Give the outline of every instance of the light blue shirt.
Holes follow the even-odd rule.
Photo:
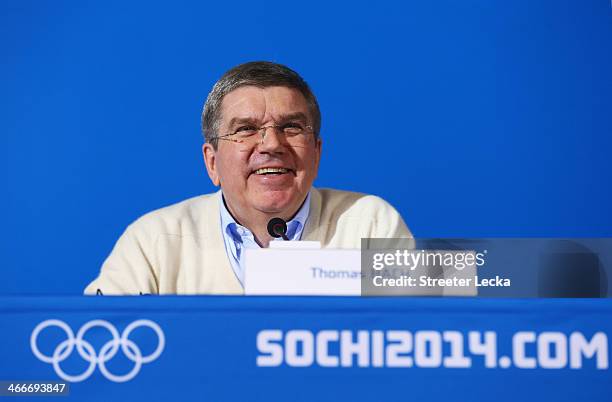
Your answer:
[[[220,205],[221,225],[226,251],[234,272],[237,278],[243,286],[244,274],[245,269],[244,262],[244,254],[243,250],[247,248],[261,248],[255,240],[253,233],[247,228],[237,223],[226,207],[222,196],[220,196]],[[289,240],[300,240],[309,214],[311,196],[309,192],[304,202],[294,217],[287,224],[287,231],[286,235]],[[285,241],[279,238],[277,239],[272,239],[272,241]]]

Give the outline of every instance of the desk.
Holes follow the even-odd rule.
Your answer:
[[[71,381],[70,396],[51,399],[98,401],[167,401],[171,400],[236,401],[258,400],[265,401],[401,401],[544,400],[566,401],[609,401],[612,394],[612,374],[609,368],[609,339],[612,334],[612,300],[423,298],[293,297],[145,297],[0,297],[0,380]]]

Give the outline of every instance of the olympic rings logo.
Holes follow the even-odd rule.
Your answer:
[[[93,320],[88,322],[80,328],[75,338],[73,330],[65,322],[55,319],[49,319],[38,324],[31,334],[30,345],[35,356],[43,362],[52,364],[55,371],[59,377],[68,382],[80,382],[90,377],[98,365],[102,374],[108,379],[115,382],[125,382],[134,378],[140,370],[143,364],[152,362],[159,357],[165,346],[165,336],[159,325],[149,319],[140,319],[133,322],[126,327],[120,336],[116,328],[106,320]],[[38,337],[41,331],[51,326],[57,326],[66,333],[67,339],[58,344],[51,356],[41,353],[37,344]],[[150,355],[143,356],[140,349],[129,337],[132,331],[139,327],[147,327],[152,329],[158,337],[158,346]],[[61,368],[60,363],[68,358],[73,351],[75,347],[80,356],[90,364],[82,374],[76,375],[69,375]],[[117,354],[119,347],[128,359],[134,362],[134,366],[126,375],[115,375],[108,370],[105,364]],[[97,354],[92,345],[84,339],[86,332],[95,327],[102,327],[110,332],[113,338],[103,345]]]

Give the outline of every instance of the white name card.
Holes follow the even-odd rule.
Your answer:
[[[321,249],[321,243],[318,241],[271,241],[269,244],[269,248],[274,249]]]
[[[246,295],[351,295],[356,296],[361,295],[361,250],[319,249],[305,249],[301,248],[283,249],[267,248],[269,249],[245,249],[245,271],[244,286]]]

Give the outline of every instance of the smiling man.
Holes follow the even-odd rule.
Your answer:
[[[321,141],[315,133],[311,116],[318,115],[318,108],[313,97],[310,106],[299,90],[281,86],[260,87],[248,85],[238,88],[225,95],[219,112],[212,103],[205,108],[204,128],[205,132],[221,131],[221,135],[213,134],[203,148],[204,157],[209,175],[214,184],[222,187],[225,206],[230,214],[243,226],[250,228],[260,244],[267,247],[271,237],[267,231],[267,221],[276,216],[289,221],[304,202],[317,174],[321,152]],[[223,116],[217,131],[213,124],[208,125],[208,112],[213,120],[216,112]]]
[[[317,100],[306,83],[297,73],[285,66],[269,62],[253,62],[240,65],[226,72],[214,86],[207,99],[202,116],[202,127],[205,139],[202,149],[207,172],[213,183],[222,189],[216,193],[199,196],[145,215],[128,227],[105,262],[98,277],[84,291],[89,294],[243,294],[244,248],[267,247],[273,239],[266,228],[271,218],[281,218],[287,222],[287,237],[291,240],[317,240],[326,248],[360,248],[361,238],[412,237],[396,210],[379,197],[343,191],[313,188],[322,152],[322,141],[320,137],[321,116]]]

